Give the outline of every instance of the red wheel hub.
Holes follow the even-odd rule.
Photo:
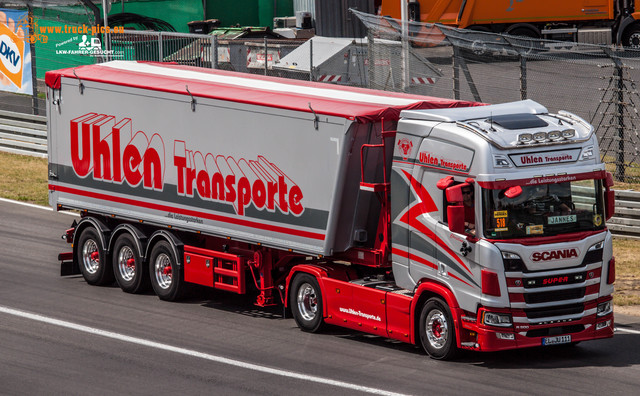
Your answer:
[[[440,322],[438,321],[437,321],[432,324],[432,330],[433,334],[437,337],[441,337],[442,335],[442,327]]]
[[[126,264],[129,269],[130,268],[134,268],[135,266],[135,259],[131,258],[126,261]]]
[[[165,266],[163,270],[163,275],[164,275],[168,276],[171,275],[172,271],[171,270],[171,266]]]
[[[99,259],[99,252],[95,251],[96,252],[92,252],[90,258],[91,256],[91,260],[96,261],[100,260]]]

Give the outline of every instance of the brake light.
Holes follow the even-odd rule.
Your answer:
[[[610,261],[609,260],[608,273],[607,280],[607,284],[613,284],[615,281],[615,257],[612,257]]]
[[[486,269],[483,269],[481,274],[482,292],[484,294],[494,296],[499,296],[501,295],[499,282],[497,273],[490,271]]]

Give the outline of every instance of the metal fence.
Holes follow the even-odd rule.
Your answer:
[[[601,157],[618,182],[640,183],[639,121],[636,104],[640,104],[636,83],[640,80],[640,51],[568,41],[555,41],[512,36],[481,31],[465,30],[430,24],[407,23],[404,38],[400,21],[353,11],[368,27],[369,48],[384,47],[389,40],[401,43],[405,56],[389,58],[390,68],[399,70],[400,80],[395,86],[385,86],[380,88],[435,96],[492,103],[531,99],[538,101],[552,111],[565,110],[577,114],[593,124],[600,141]],[[416,84],[429,77],[414,69],[408,60],[412,53],[417,53],[438,67],[440,75],[428,84]],[[388,71],[372,68],[369,73],[384,75]]]
[[[566,110],[575,113],[593,124],[599,137],[602,157],[619,182],[640,182],[639,120],[636,105],[640,100],[636,85],[640,78],[640,52],[604,46],[587,45],[574,42],[558,42],[449,28],[438,25],[409,23],[404,38],[400,21],[352,11],[367,26],[367,37],[354,39],[315,37],[311,39],[250,39],[237,36],[212,36],[169,32],[129,31],[104,37],[103,46],[114,51],[112,56],[85,59],[80,56],[60,56],[40,49],[35,55],[39,75],[44,67],[57,68],[115,59],[158,61],[354,86],[358,86],[441,97],[497,103],[529,98],[538,101],[552,111]],[[0,108],[26,112],[43,108],[43,95],[35,93],[34,100],[10,94],[0,94]]]

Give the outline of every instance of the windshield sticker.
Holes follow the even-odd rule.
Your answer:
[[[529,235],[540,234],[544,234],[543,225],[534,225],[532,226],[527,226],[526,229],[526,233]]]
[[[497,228],[493,231],[498,232],[504,232],[509,230],[508,226],[503,228]],[[494,235],[492,236],[495,236],[495,233],[493,233]]]
[[[598,214],[597,214],[593,216],[593,224],[597,227],[601,225],[603,221],[602,215]]]
[[[566,215],[564,216],[553,216],[548,218],[548,225],[561,224],[573,223],[577,222],[577,215]]]
[[[508,211],[504,210],[499,210],[501,211],[494,211],[494,218],[504,218],[508,217]]]
[[[498,228],[502,229],[506,229],[506,226],[507,218],[496,218],[496,223],[495,227]]]

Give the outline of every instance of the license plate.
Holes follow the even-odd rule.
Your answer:
[[[571,335],[564,335],[562,336],[550,337],[542,338],[542,344],[543,346],[554,345],[560,344],[571,343]]]

